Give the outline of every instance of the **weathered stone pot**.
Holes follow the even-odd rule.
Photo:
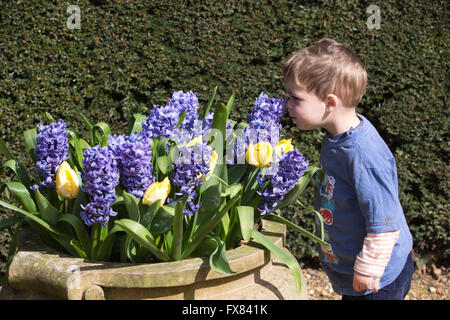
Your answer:
[[[44,246],[36,235],[29,230],[23,230],[20,239],[20,249],[10,265],[8,282],[0,291],[0,298],[7,299],[136,299],[197,299],[234,300],[307,299],[306,282],[302,274],[302,290],[300,295],[296,292],[295,282],[290,270],[267,250],[260,245],[251,241],[247,244],[227,252],[230,266],[237,274],[227,275],[215,272],[210,268],[208,258],[193,258],[180,261],[149,264],[136,264],[90,261],[79,258],[74,258],[57,252]],[[262,233],[278,246],[283,248],[286,230],[283,224],[263,220]]]

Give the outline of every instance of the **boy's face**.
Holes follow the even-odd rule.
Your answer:
[[[299,129],[304,130],[311,130],[322,127],[324,123],[326,110],[326,103],[318,98],[316,95],[308,93],[305,89],[297,85],[294,81],[288,80],[285,84],[287,92],[290,95],[286,104],[289,112],[289,115]]]

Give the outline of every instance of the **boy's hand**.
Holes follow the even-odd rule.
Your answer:
[[[372,288],[376,294],[378,292],[379,282],[379,278],[370,277],[370,276],[363,275],[355,271],[354,273],[353,280],[353,289],[357,292],[365,290],[372,290]]]

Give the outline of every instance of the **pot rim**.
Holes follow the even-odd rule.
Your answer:
[[[104,287],[143,288],[168,287],[188,285],[201,281],[231,277],[263,266],[269,263],[272,258],[271,252],[252,240],[246,244],[227,251],[227,255],[231,269],[237,273],[231,274],[223,274],[212,270],[209,264],[209,257],[190,258],[178,261],[138,264],[115,262],[96,261],[77,258],[58,252],[43,245],[35,234],[30,237],[29,233],[26,240],[21,233],[20,243],[21,247],[15,256],[10,266],[8,282],[12,288],[20,290],[35,290],[70,299],[76,299],[81,298],[85,289],[93,285]],[[262,227],[261,231],[269,240],[280,248],[284,248],[284,237],[286,233],[286,226],[282,223],[262,219]]]

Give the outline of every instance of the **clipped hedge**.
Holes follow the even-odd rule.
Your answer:
[[[79,116],[80,111],[94,121],[107,121],[115,132],[125,132],[127,119],[136,111],[147,115],[153,104],[165,104],[174,90],[197,91],[201,104],[205,104],[213,87],[217,85],[219,89],[216,101],[225,102],[232,93],[236,93],[236,104],[231,117],[237,120],[244,119],[261,91],[278,96],[285,95],[281,77],[282,63],[292,52],[325,36],[349,43],[365,64],[369,75],[368,89],[358,109],[374,123],[397,159],[401,202],[413,233],[415,251],[420,255],[433,251],[445,265],[449,262],[448,175],[449,152],[448,137],[449,110],[444,103],[448,86],[448,40],[445,36],[449,19],[444,2],[414,0],[406,2],[386,1],[375,3],[364,1],[144,1],[54,1],[32,2],[5,1],[0,10],[0,134],[16,157],[26,164],[31,165],[23,147],[22,132],[43,120],[43,112],[48,111],[56,118],[62,118],[83,136],[88,133]],[[285,135],[294,135],[297,147],[313,162],[317,161],[323,131],[299,132],[286,118],[282,121]],[[316,255],[313,245],[296,234],[288,233],[288,247],[303,261]],[[75,3],[81,8],[81,30],[71,30],[66,27],[67,7]],[[371,30],[365,25],[369,15],[366,11],[370,4],[379,5],[381,12],[381,28]],[[312,229],[312,215],[296,207],[282,212],[296,221]],[[4,261],[9,238],[4,231],[0,238],[0,255]],[[312,204],[312,185],[305,194],[304,203]],[[1,169],[2,182],[12,175]]]

